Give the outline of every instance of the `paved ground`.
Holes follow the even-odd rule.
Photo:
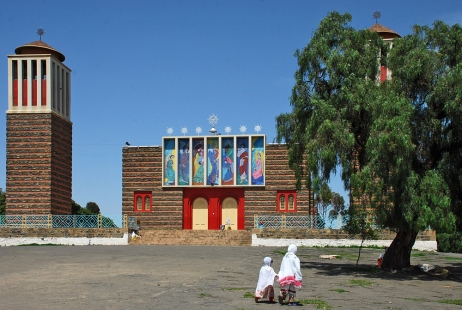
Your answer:
[[[265,256],[271,256],[274,261],[274,267],[277,273],[286,248],[266,247],[170,246],[19,246],[15,247],[0,247],[0,309],[189,309],[286,309],[286,306],[264,302],[256,304],[253,298],[244,297],[254,291],[260,267]],[[346,248],[301,248],[298,252],[302,265],[304,285],[297,293],[298,309],[316,309],[317,305],[330,309],[461,309],[460,305],[440,303],[439,301],[453,299],[462,300],[462,255],[426,252],[414,252],[411,261],[413,265],[426,263],[446,268],[452,273],[448,278],[426,274],[417,269],[404,272],[384,272],[374,267],[381,249],[363,249],[358,269],[355,267],[358,249]],[[322,255],[341,255],[339,259],[321,259]]]

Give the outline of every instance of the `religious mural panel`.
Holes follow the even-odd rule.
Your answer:
[[[204,163],[205,159],[204,155],[204,141],[203,137],[198,139],[193,139],[193,167],[192,171],[193,181],[193,185],[204,185],[204,177],[205,173],[204,168]]]
[[[251,185],[264,185],[264,138],[260,136],[261,137],[252,137],[252,172]]]
[[[216,135],[212,136],[186,137],[163,137],[163,186],[259,186],[265,186],[265,135],[252,135],[222,136]]]
[[[190,164],[189,139],[180,139],[178,140],[179,148],[178,146],[179,151],[178,162],[179,171],[178,178],[178,185],[190,185]]]
[[[169,186],[175,185],[176,168],[175,153],[176,153],[175,146],[175,139],[165,139],[164,142],[164,185]]]
[[[234,185],[234,138],[222,138],[222,185]]]
[[[219,185],[219,142],[218,138],[208,138],[207,141],[207,185]]]
[[[237,176],[237,185],[249,185],[249,178],[248,174],[249,168],[249,155],[248,151],[249,141],[248,136],[243,138],[237,138],[237,147],[238,149],[236,154]]]

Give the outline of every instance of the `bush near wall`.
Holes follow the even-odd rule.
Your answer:
[[[454,234],[437,234],[437,251],[440,252],[461,253],[462,253],[462,233],[456,233]]]

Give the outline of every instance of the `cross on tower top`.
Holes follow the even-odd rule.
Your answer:
[[[38,28],[36,33],[39,35],[40,39],[41,42],[41,37],[43,36],[45,32],[43,28]]]
[[[376,11],[374,12],[373,12],[372,16],[374,20],[375,18],[377,24],[378,20],[379,19],[380,19],[382,14],[381,11]]]

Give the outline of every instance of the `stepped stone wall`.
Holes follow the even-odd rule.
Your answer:
[[[183,224],[183,188],[162,188],[162,146],[150,146],[148,147],[124,147],[122,157],[122,213],[130,216],[134,216],[140,221],[142,229],[175,229],[182,230]],[[287,150],[285,145],[275,144],[266,145],[265,167],[266,173],[265,187],[244,187],[245,211],[245,229],[253,228],[254,214],[267,214],[276,213],[277,190],[295,190],[295,173],[287,166]],[[297,214],[315,214],[316,212],[313,206],[313,193],[305,189],[297,192]],[[134,192],[152,192],[152,211],[146,212],[134,212]]]
[[[92,238],[96,237],[103,238],[121,238],[128,232],[128,228],[0,228],[0,238],[73,238],[81,237]]]
[[[7,139],[6,148],[7,152],[6,177],[6,214],[71,214],[72,184],[72,123],[53,113],[15,113],[7,115]]]
[[[154,230],[144,230],[140,231],[141,235],[141,238],[129,241],[130,244],[162,245],[218,245],[241,246],[250,246],[252,243],[252,232],[249,230],[236,230],[232,231],[224,230],[225,231],[217,230],[161,230],[158,229]]]

